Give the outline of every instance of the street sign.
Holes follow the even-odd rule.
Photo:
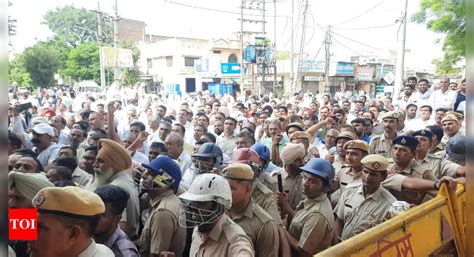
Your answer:
[[[240,74],[240,64],[238,63],[221,63],[221,73],[224,74]]]

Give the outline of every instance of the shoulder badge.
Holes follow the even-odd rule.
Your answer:
[[[38,207],[44,203],[45,199],[44,193],[42,192],[40,192],[35,198],[33,202],[33,204],[36,206],[34,207]]]

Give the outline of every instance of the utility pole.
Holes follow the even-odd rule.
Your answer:
[[[244,50],[245,40],[244,35],[256,35],[261,34],[265,35],[265,0],[241,0],[241,11],[239,19],[241,23],[240,35],[241,43],[240,47],[243,53]],[[255,44],[254,46],[256,51],[256,63],[246,63],[242,59],[241,72],[241,92],[245,85],[245,77],[248,75],[244,72],[247,67],[247,72],[251,74],[252,82],[251,86],[251,90],[254,91],[255,87],[254,66],[257,66],[257,77],[263,75],[265,68],[265,61],[261,55],[265,53],[265,46]],[[253,27],[252,26],[253,30],[245,30],[245,26],[248,26],[252,24],[259,24],[263,23],[261,27],[257,28]],[[262,84],[263,86],[264,76],[262,76]],[[252,18],[257,16],[259,18]]]
[[[266,24],[265,15],[265,10],[266,12],[265,5],[265,0],[260,1],[263,3],[262,14],[262,33],[264,37],[263,44],[263,49],[262,53],[263,55],[261,61],[262,59],[261,66],[261,78],[262,78],[260,87],[258,89],[258,93],[260,96],[262,92],[262,88],[266,87],[265,86],[265,80],[267,66],[266,55],[267,46],[266,45],[266,37],[265,22]]]
[[[241,5],[240,28],[240,50],[241,56],[240,75],[240,94],[242,95],[244,87],[244,74],[245,70],[244,59],[244,44],[243,39],[244,41],[243,34],[244,36],[243,21],[243,16],[244,4],[245,0],[241,0]]]
[[[118,15],[118,7],[117,0],[115,0],[114,11],[115,11],[114,18],[114,27],[113,44],[114,48],[118,48],[118,44],[119,40],[118,37],[118,28],[119,24],[118,24],[120,19]],[[119,69],[116,67],[114,67],[114,82],[118,84],[120,83],[119,78]]]
[[[273,64],[274,80],[273,87],[272,91],[275,96],[276,87],[278,86],[277,77],[277,52],[276,48],[277,34],[277,18],[276,13],[277,15],[277,9],[276,0],[274,0],[274,30],[273,49]]]
[[[399,43],[399,47],[397,55],[396,67],[395,76],[395,80],[393,96],[393,101],[396,101],[400,93],[400,89],[403,87],[404,69],[405,46],[406,36],[406,28],[407,10],[408,0],[405,0],[405,7],[400,26],[402,26],[402,39],[397,43]]]
[[[308,0],[305,1],[305,2],[303,14],[303,22],[302,27],[303,25],[299,53],[297,58],[297,62],[296,73],[293,79],[293,83],[294,87],[293,86],[294,91],[291,93],[295,93],[297,89],[297,83],[299,75],[300,65],[301,58],[304,52],[305,37],[306,31],[306,23],[308,4]]]
[[[290,56],[290,84],[291,82],[290,89],[291,93],[294,93],[295,91],[295,85],[293,81],[294,79],[294,1],[296,0],[291,0],[291,33]]]
[[[100,10],[100,5],[98,0],[97,5],[97,15],[98,23],[97,38],[99,46],[99,51],[100,71],[100,83],[102,90],[102,92],[106,92],[105,70],[104,67],[102,49],[103,44],[102,39],[102,14]]]
[[[329,72],[330,66],[330,47],[332,43],[331,40],[331,27],[329,24],[327,31],[326,30],[325,49],[325,54],[326,52],[325,61],[325,87],[324,91],[326,92],[330,92]]]

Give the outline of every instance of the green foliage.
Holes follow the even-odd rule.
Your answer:
[[[443,44],[443,49],[444,53],[442,58],[435,59],[433,62],[437,68],[437,73],[446,74],[459,73],[461,67],[457,64],[466,56],[466,43],[465,45],[466,27],[465,20],[466,12],[464,0],[455,0],[451,1],[439,0],[420,0],[420,10],[411,17],[412,20],[418,23],[425,23],[428,29],[437,32],[446,34]]]
[[[41,42],[26,49],[23,54],[24,62],[24,69],[28,72],[30,76],[34,86],[39,86],[48,87],[54,85],[54,75],[59,67],[59,53],[56,49],[52,48],[46,43]]]
[[[55,33],[55,40],[68,47],[73,48],[85,42],[97,42],[97,13],[81,8],[76,8],[73,6],[65,6],[63,7],[59,7],[53,10],[48,11],[44,16],[43,24],[47,25],[51,31]],[[112,42],[113,33],[112,32],[112,24],[104,19],[103,19],[103,42],[107,44]]]
[[[123,74],[122,84],[125,85],[133,85],[141,80],[140,75],[141,74],[139,68],[137,64],[138,61],[140,56],[140,52],[138,48],[134,42],[130,41],[124,41],[120,43],[119,47],[129,49],[133,50],[132,51],[132,55],[134,66],[133,68],[125,69],[122,70]]]
[[[96,42],[89,42],[87,43],[83,43],[74,48],[69,51],[66,62],[64,67],[60,73],[71,78],[76,81],[89,80],[93,80],[100,83],[100,72],[99,47]]]
[[[10,84],[13,84],[18,86],[27,87],[31,87],[32,85],[32,81],[28,72],[25,67],[25,61],[24,56],[25,55],[22,54],[18,55],[10,62],[9,67],[9,76]]]

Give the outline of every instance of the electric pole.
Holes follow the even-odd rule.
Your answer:
[[[119,39],[118,40],[119,35],[118,28],[119,24],[118,24],[120,19],[118,15],[118,7],[117,0],[115,0],[114,11],[115,11],[114,18],[114,26],[113,45],[116,51],[117,51]],[[116,67],[114,67],[114,82],[118,84],[120,83],[119,78],[119,69]]]
[[[274,30],[273,49],[273,66],[274,78],[273,89],[272,91],[275,96],[276,87],[278,86],[277,77],[277,52],[276,48],[277,34],[277,18],[276,13],[277,15],[277,9],[276,0],[274,0]]]
[[[393,101],[396,101],[399,95],[400,91],[400,90],[403,86],[404,70],[405,45],[406,37],[406,28],[407,10],[408,0],[405,0],[405,4],[403,16],[401,19],[401,23],[400,26],[402,26],[402,39],[397,43],[399,43],[399,47],[397,55],[396,66],[395,76],[395,80],[393,96]]]
[[[103,38],[102,33],[102,14],[100,10],[100,5],[98,0],[97,5],[97,17],[98,21],[97,38],[99,46],[99,51],[100,71],[100,83],[102,90],[103,93],[107,92],[106,91],[105,71],[104,67],[102,49],[103,44],[102,39]]]
[[[330,47],[332,43],[331,40],[331,27],[329,24],[327,31],[326,30],[325,49],[325,54],[326,52],[325,61],[325,87],[324,91],[326,92],[330,92],[329,72],[330,64]]]
[[[299,76],[300,64],[301,58],[304,52],[305,39],[306,29],[306,23],[308,4],[308,0],[305,1],[305,2],[303,14],[303,22],[302,27],[303,25],[299,53],[297,59],[297,61],[296,74],[294,75],[293,82],[294,87],[293,88],[294,91],[291,93],[295,93],[298,88],[296,85],[297,85],[298,78]]]
[[[294,79],[294,1],[296,0],[291,0],[291,33],[290,56],[290,88],[291,86],[290,90],[292,94],[293,93],[295,92],[295,85],[293,81]]]

